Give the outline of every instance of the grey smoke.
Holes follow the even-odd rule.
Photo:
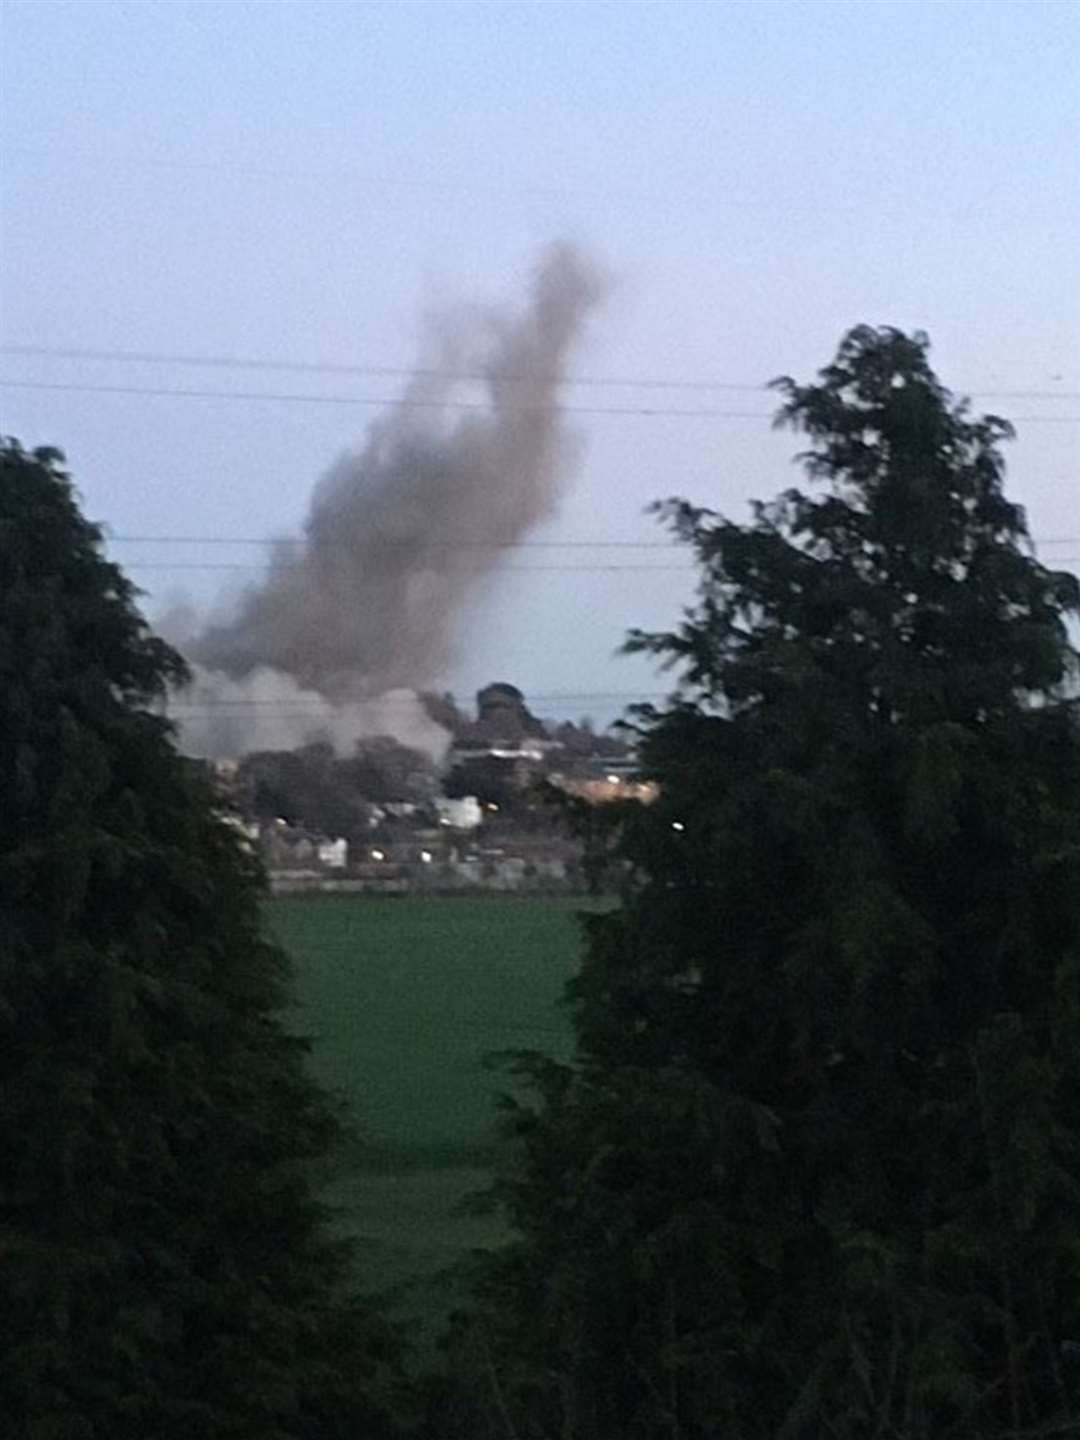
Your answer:
[[[536,270],[527,302],[516,315],[472,308],[445,315],[430,327],[426,355],[401,400],[374,423],[361,450],[344,455],[316,484],[301,539],[275,545],[266,579],[243,595],[229,620],[209,625],[184,648],[195,665],[196,682],[183,700],[194,710],[197,695],[209,711],[216,696],[236,717],[249,699],[251,715],[289,712],[281,743],[300,743],[318,728],[310,717],[323,705],[323,731],[342,748],[377,721],[401,716],[390,732],[434,748],[415,731],[426,719],[410,694],[442,680],[454,655],[458,619],[467,598],[505,560],[506,550],[555,512],[575,451],[560,418],[557,393],[568,360],[603,289],[595,267],[573,246],[563,243],[548,248]],[[196,734],[197,725],[180,717],[186,740],[204,753],[223,753],[223,740]],[[445,403],[463,395],[479,408],[452,412]],[[394,705],[372,705],[389,694]]]
[[[428,715],[413,689],[392,690],[370,699],[334,701],[299,684],[292,676],[268,667],[260,667],[239,679],[194,665],[192,683],[172,706],[184,747],[189,753],[213,758],[234,757],[259,751],[295,749],[314,741],[327,741],[341,754],[348,754],[361,736],[388,735],[441,761],[449,743],[450,735]]]

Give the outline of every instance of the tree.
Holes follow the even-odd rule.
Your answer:
[[[420,693],[419,698],[426,714],[446,730],[451,738],[457,738],[471,723],[458,705],[454,695],[450,692],[439,693],[427,691]]]
[[[417,803],[430,800],[438,786],[432,759],[423,752],[403,744],[389,736],[372,736],[358,741],[353,756],[342,765],[342,778],[364,798],[376,803]]]
[[[281,818],[336,837],[361,838],[369,832],[374,805],[406,802],[416,804],[429,800],[437,785],[433,763],[427,755],[384,735],[359,739],[351,756],[339,758],[328,743],[316,742],[292,751],[253,752],[241,761],[238,770],[238,787],[246,794],[248,809],[261,820]]]
[[[317,742],[292,751],[253,752],[242,759],[237,770],[237,787],[242,798],[240,804],[261,821],[280,819],[321,832],[329,836],[358,837],[368,832],[372,807],[352,782],[346,770],[349,762],[338,759],[329,743]]]
[[[306,1044],[281,1023],[290,980],[285,958],[261,933],[258,871],[217,811],[216,797],[198,768],[179,756],[158,705],[166,685],[183,679],[184,665],[139,617],[130,583],[101,554],[101,532],[81,516],[58,451],[0,448],[0,1190],[0,1430],[21,1440],[296,1440],[390,1433],[378,1394],[394,1363],[395,1342],[382,1322],[353,1295],[348,1249],[332,1235],[313,1184],[332,1159],[340,1121],[305,1072]]]
[[[816,385],[780,380],[781,420],[809,437],[804,465],[818,492],[788,491],[740,526],[678,500],[661,510],[700,564],[699,598],[674,633],[633,635],[629,643],[679,672],[671,703],[639,712],[643,771],[661,784],[661,801],[628,815],[621,851],[633,872],[620,910],[589,921],[587,958],[571,992],[579,1041],[573,1066],[520,1057],[536,1095],[510,1108],[522,1158],[497,1191],[518,1239],[480,1268],[474,1314],[461,1320],[452,1343],[472,1386],[466,1399],[475,1433],[535,1436],[751,1440],[981,1440],[1077,1434],[1080,1421],[1080,738],[1067,619],[1080,608],[1077,579],[1045,569],[1032,555],[1022,511],[1003,494],[1005,421],[974,417],[933,376],[925,336],[861,327],[849,333]]]
[[[496,804],[501,812],[523,811],[526,803],[521,765],[517,759],[491,754],[469,755],[453,764],[444,778],[443,789],[446,796],[453,799],[474,795],[483,805]]]

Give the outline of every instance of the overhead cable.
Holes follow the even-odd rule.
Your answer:
[[[517,550],[522,549],[681,549],[678,540],[636,541],[627,539],[597,540],[575,538],[566,540],[452,540],[427,542],[424,548],[445,549]],[[295,543],[293,538],[256,537],[205,535],[131,535],[106,532],[106,539],[111,543],[139,544],[224,545],[267,547]],[[1036,545],[1080,544],[1080,536],[1058,537],[1037,537],[1030,537]],[[380,538],[379,545],[385,548],[412,548],[412,542]],[[343,540],[329,542],[349,548],[351,543]]]
[[[0,353],[21,357],[147,365],[168,365],[263,372],[351,375],[391,378],[436,378],[484,383],[492,378],[486,371],[422,366],[400,366],[255,357],[196,354],[85,347],[69,347],[12,343],[0,345]],[[500,382],[525,383],[547,380],[568,387],[647,389],[696,392],[769,393],[770,385],[760,382],[634,376],[501,374],[496,377]],[[1055,390],[1028,388],[976,388],[962,393],[989,399],[1080,400],[1080,390]]]
[[[430,400],[326,394],[247,391],[20,380],[0,377],[0,387],[28,391],[84,393],[89,394],[272,403],[302,403],[354,407],[422,409],[441,412],[448,410],[491,413],[492,407],[488,401]],[[724,409],[702,407],[557,405],[557,411],[563,414],[630,417],[652,417],[694,419],[770,420],[775,418],[773,411]],[[1079,415],[1028,415],[1011,417],[1014,424],[1080,424]],[[532,413],[549,407],[499,405],[506,412]]]

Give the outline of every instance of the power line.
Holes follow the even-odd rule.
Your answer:
[[[483,371],[420,366],[392,366],[355,363],[143,351],[89,347],[64,347],[16,343],[0,345],[0,353],[23,357],[134,364],[169,365],[262,372],[349,375],[395,378],[429,378],[481,382],[492,378]],[[571,387],[648,389],[672,391],[752,393],[769,393],[770,385],[760,382],[736,382],[701,379],[624,376],[499,374],[498,380],[508,382],[548,381]],[[1062,391],[1026,388],[965,390],[970,395],[991,399],[1080,400],[1080,390]]]
[[[677,541],[586,540],[575,539],[564,541],[478,541],[456,540],[426,542],[425,548],[444,549],[577,549],[671,549],[676,547]],[[179,536],[142,536],[107,534],[106,538],[112,543],[143,544],[238,545],[273,547],[283,542],[271,537]],[[381,548],[412,548],[412,541],[379,540]],[[349,541],[332,542],[348,548]]]
[[[638,564],[612,564],[608,565],[548,565],[503,567],[492,572],[478,566],[473,573],[480,575],[489,575],[493,578],[507,574],[526,574],[549,573],[575,574],[630,573],[669,573],[694,574],[698,568],[692,564],[667,566]],[[180,562],[175,564],[164,563],[137,564],[124,565],[125,571],[152,572],[183,572],[190,571],[266,573],[261,566],[239,564],[189,563]],[[1060,555],[1051,557],[1055,565],[1068,565],[1080,563],[1080,556]],[[304,568],[298,566],[285,568]]]
[[[232,711],[217,706],[184,708],[170,705],[165,712],[165,717],[182,721],[204,717],[250,721],[259,717],[248,712]],[[316,724],[320,721],[332,721],[334,717],[333,707],[322,710],[314,709],[291,709],[287,706],[276,708],[268,706],[265,713],[275,716],[286,716],[302,720],[306,719]],[[566,702],[572,710],[581,707],[628,708],[631,704],[649,702],[605,700],[601,699]],[[564,713],[539,706],[531,712],[538,718],[549,721],[569,718]],[[387,716],[387,723],[394,723],[394,716]]]
[[[480,541],[454,540],[425,542],[425,548],[444,549],[516,550],[521,549],[661,549],[668,550],[680,547],[678,541],[593,540],[577,538],[568,540],[531,541],[527,540],[501,541]],[[109,543],[139,544],[230,545],[269,547],[296,542],[290,538],[195,535],[130,535],[105,533]],[[1080,536],[1061,537],[1031,537],[1035,545],[1080,544]],[[412,548],[414,542],[385,539],[378,542],[381,548]],[[350,549],[350,541],[338,541],[333,543]]]
[[[351,705],[369,705],[383,711],[397,708],[414,712],[418,702],[415,697],[387,695],[338,702],[325,698],[314,698],[310,701],[278,699],[243,698],[199,699],[188,702],[170,700],[167,704],[168,713],[172,715],[262,711],[283,712],[315,718],[332,714],[335,710]],[[617,691],[605,692],[583,691],[528,695],[526,700],[530,708],[555,705],[606,704],[629,704],[671,699],[673,691]]]
[[[394,366],[336,362],[181,354],[88,348],[72,348],[17,344],[0,344],[0,353],[14,356],[161,365],[179,365],[196,367],[313,374],[358,375],[391,378],[428,378],[480,382],[488,381],[493,377],[482,371],[419,366]],[[570,386],[759,393],[769,390],[766,384],[648,377],[587,376],[499,373],[497,380],[513,383],[544,381]],[[1039,392],[1025,392],[1036,399]],[[1070,398],[1080,399],[1080,391]]]
[[[347,395],[223,390],[16,380],[0,377],[0,387],[20,390],[170,398],[280,403],[303,403],[357,407],[421,409],[439,411],[452,410],[491,413],[492,405],[485,401],[425,400]],[[680,408],[676,407],[560,405],[554,408],[561,414],[631,417],[655,417],[696,419],[773,420],[772,411],[732,410],[716,408]],[[1011,417],[1015,424],[1080,424],[1080,415],[1026,415]],[[535,413],[548,407],[506,405],[499,408],[512,412]]]
[[[692,573],[697,567],[690,563],[679,565],[657,565],[616,563],[609,564],[506,566],[494,571],[482,566],[473,567],[473,573],[495,575],[525,573],[562,573],[635,572]],[[267,573],[264,566],[250,563],[182,562],[137,562],[125,563],[123,569],[133,571],[206,571],[217,572],[226,571]],[[275,567],[275,571],[306,568],[298,563]]]
[[[418,702],[415,696],[398,696],[387,694],[363,699],[350,699],[338,702],[322,697],[309,701],[253,698],[205,699],[194,702],[200,708],[238,707],[243,708],[306,708],[310,706],[338,708],[343,704],[376,704],[381,708],[400,706],[409,709],[414,709]],[[542,704],[585,701],[618,700],[630,701],[649,698],[667,698],[671,691],[582,691],[578,692],[557,692],[529,694],[526,698],[528,703]]]
[[[168,398],[228,400],[248,402],[307,403],[341,406],[418,409],[439,411],[450,410],[491,413],[492,406],[488,401],[435,400],[339,395],[203,389],[33,381],[0,378],[0,386],[11,389]],[[618,416],[663,416],[689,418],[773,419],[773,412],[663,407],[558,405],[554,407],[559,413]],[[498,408],[517,413],[539,413],[548,411],[547,406],[507,405]]]

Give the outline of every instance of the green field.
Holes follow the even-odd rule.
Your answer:
[[[487,1185],[498,1150],[494,1096],[502,1082],[483,1066],[483,1056],[496,1049],[530,1048],[561,1057],[569,1052],[569,1025],[557,1002],[580,954],[579,902],[514,899],[413,899],[358,897],[280,897],[270,903],[271,927],[295,959],[301,1030],[314,1038],[313,1066],[322,1084],[344,1095],[358,1132],[332,1196],[346,1227],[359,1239],[363,1279],[372,1288],[394,1290],[401,1312],[436,1324],[455,1295],[442,1273],[472,1248],[498,1239],[495,1221],[464,1213],[462,1201]]]

